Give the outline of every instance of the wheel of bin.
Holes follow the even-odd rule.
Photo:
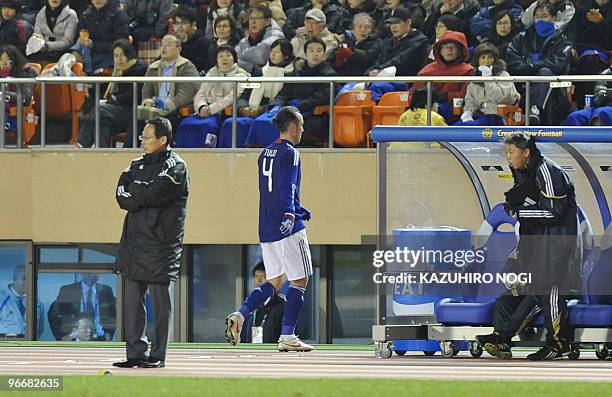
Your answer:
[[[602,344],[598,344],[596,348],[596,355],[598,359],[605,359],[608,357],[609,353],[608,349]]]
[[[392,357],[393,351],[391,348],[391,343],[388,343],[384,345],[381,352],[381,357],[387,359]]]
[[[442,341],[440,344],[442,356],[445,358],[451,358],[457,354],[458,354],[458,349],[454,346],[453,342],[447,342]]]
[[[405,355],[407,351],[403,350],[395,350],[395,353],[399,356],[403,356]]]
[[[580,351],[578,347],[576,346],[572,348],[572,349],[568,356],[569,359],[572,360],[578,360],[580,356]]]
[[[423,351],[424,355],[429,356],[434,356],[436,352],[437,351]]]
[[[470,350],[469,350],[472,357],[478,358],[478,357],[482,356],[483,352],[483,348],[476,342],[472,342],[470,345]]]

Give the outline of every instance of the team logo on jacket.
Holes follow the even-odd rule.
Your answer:
[[[484,129],[483,128],[482,134],[484,138],[488,140],[492,138],[493,133],[492,129],[488,128]]]

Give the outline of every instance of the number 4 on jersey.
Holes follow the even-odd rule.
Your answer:
[[[269,168],[266,167],[267,161],[266,157],[265,159],[264,157],[262,167],[262,172],[263,176],[267,176],[268,178],[268,191],[272,193],[272,177],[273,163],[274,159],[271,159],[270,162]]]

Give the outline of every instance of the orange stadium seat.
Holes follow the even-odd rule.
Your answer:
[[[397,92],[388,92],[383,95],[377,105],[373,109],[373,126],[380,125],[397,125],[400,117],[406,110],[410,103],[410,91],[399,91]]]
[[[79,83],[77,84],[47,84],[46,89],[46,117],[50,119],[67,119],[72,116],[72,122],[71,137],[69,143],[75,144],[77,140],[79,131],[79,126],[78,113],[82,107],[85,101],[86,88],[84,84]],[[41,90],[39,85],[35,90],[35,109],[40,114],[41,100]],[[71,69],[76,76],[83,76],[83,66],[80,62],[76,62]],[[45,70],[54,67],[56,64],[52,63],[45,66]]]
[[[371,129],[372,121],[372,109],[375,103],[371,98],[371,91],[349,91],[341,94],[334,107],[334,124],[333,122],[334,141],[339,145],[347,147],[365,147],[366,145],[368,131]]]

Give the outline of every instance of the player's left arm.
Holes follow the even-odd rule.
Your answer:
[[[538,168],[536,176],[536,183],[539,189],[539,200],[533,205],[522,206],[518,208],[518,218],[527,218],[545,224],[554,224],[559,222],[566,214],[569,209],[571,201],[574,195],[573,186],[569,181],[567,176],[561,171],[544,164]]]
[[[164,165],[161,172],[150,181],[142,181],[136,180],[130,184],[129,190],[136,201],[143,207],[160,207],[186,195],[187,193],[188,177],[186,165],[183,163],[178,163],[171,158]]]
[[[279,179],[280,185],[280,193],[281,197],[280,204],[281,211],[283,212],[283,219],[281,227],[282,234],[290,234],[294,224],[296,215],[295,200],[295,196],[297,188],[297,184],[299,169],[299,153],[296,149],[292,148],[292,150],[288,150],[281,159],[281,163],[279,168],[281,174]]]

